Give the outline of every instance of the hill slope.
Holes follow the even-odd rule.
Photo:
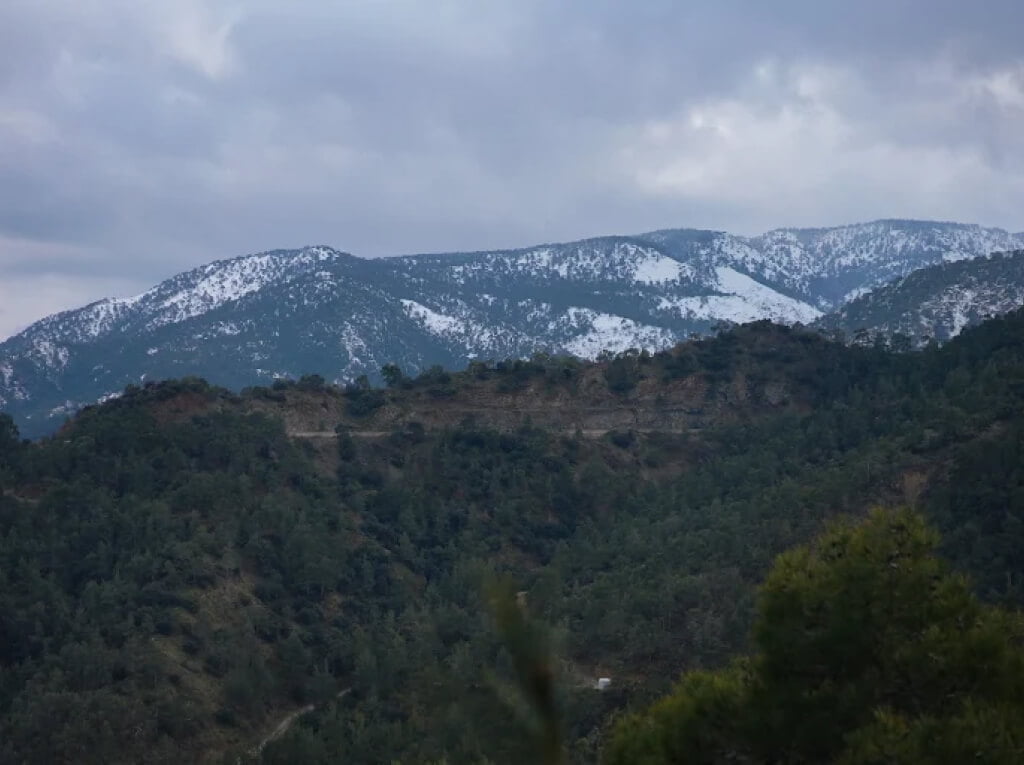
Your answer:
[[[14,415],[27,433],[35,435],[54,429],[68,413],[140,381],[195,374],[234,388],[315,372],[335,381],[376,374],[389,361],[415,373],[436,364],[459,369],[473,359],[527,357],[538,351],[565,352],[587,358],[632,347],[660,350],[693,333],[706,334],[718,323],[769,319],[786,323],[809,323],[847,298],[923,266],[1024,245],[1019,235],[960,224],[881,221],[832,229],[780,230],[749,239],[718,232],[674,229],[632,237],[611,237],[507,251],[365,260],[324,247],[266,253],[217,262],[177,276],[134,298],[105,300],[43,320],[0,344],[0,408]]]
[[[17,441],[7,419],[0,429],[0,762],[232,762],[297,710],[320,704],[263,753],[264,762],[496,761],[527,762],[499,691],[506,666],[479,592],[488,577],[506,573],[527,593],[530,611],[554,625],[575,762],[594,762],[605,716],[624,705],[648,703],[685,667],[720,665],[745,648],[755,588],[778,551],[810,538],[835,513],[861,513],[871,504],[915,501],[947,535],[947,555],[969,569],[986,597],[1023,603],[1020,513],[1024,473],[1024,311],[967,330],[944,347],[906,356],[832,343],[809,331],[755,323],[663,354],[628,356],[594,365],[561,358],[475,366],[458,376],[433,372],[387,389],[334,389],[313,378],[234,394],[193,380],[149,385],[81,413],[57,436],[31,445]],[[600,675],[613,677],[612,690],[598,694],[590,686]]]
[[[856,299],[817,321],[815,325],[825,329],[842,330],[851,336],[863,330],[872,336],[879,334],[890,336],[901,334],[916,340],[927,337],[942,341],[952,338],[965,328],[992,316],[1006,313],[1024,305],[1024,249],[1010,253],[1001,253],[981,258],[942,264],[918,270]]]

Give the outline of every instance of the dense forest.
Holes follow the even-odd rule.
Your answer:
[[[627,353],[591,364],[544,356],[517,362],[477,362],[458,375],[435,368],[414,379],[385,367],[386,390],[360,382],[339,390],[314,377],[233,393],[190,379],[129,388],[120,398],[82,412],[53,437],[28,444],[0,414],[0,763],[240,762],[536,762],[530,704],[517,691],[522,668],[487,594],[496,582],[510,582],[532,623],[543,625],[558,718],[569,762],[675,762],[656,742],[660,708],[684,715],[726,686],[728,704],[740,704],[751,686],[784,700],[801,689],[767,682],[750,667],[772,658],[764,620],[800,559],[812,569],[818,559],[803,545],[829,527],[857,539],[881,522],[854,533],[835,519],[865,517],[871,507],[912,506],[937,532],[900,515],[922,545],[907,554],[932,567],[931,544],[946,564],[971,577],[957,605],[1011,615],[1024,601],[1024,311],[972,327],[950,343],[906,354],[876,344],[851,348],[803,330],[757,322],[659,354]],[[837,717],[832,730],[862,732],[863,752],[898,728],[932,724],[898,706],[866,734],[869,693],[848,727]],[[756,741],[730,729],[727,751],[754,763],[780,758],[768,735],[784,736],[785,717]],[[847,755],[810,744],[787,761],[827,761]],[[959,719],[960,708],[931,710],[934,720]],[[629,746],[642,746],[647,760],[631,759]],[[282,721],[293,722],[280,737],[269,736]],[[989,693],[978,704],[1006,701]]]
[[[1013,765],[1024,760],[1024,621],[1020,613],[980,603],[964,577],[949,573],[935,553],[938,538],[917,514],[876,511],[859,526],[836,524],[817,543],[780,555],[760,592],[753,637],[756,653],[736,659],[724,670],[687,672],[673,693],[643,712],[620,719],[606,753],[608,765],[741,762],[958,764],[972,762]]]

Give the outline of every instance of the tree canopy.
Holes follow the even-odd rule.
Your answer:
[[[717,721],[690,736],[712,753],[727,744],[750,758],[789,738],[802,714],[841,718],[847,752],[936,739],[938,732],[986,730],[1016,713],[979,690],[966,706],[921,708],[898,703],[902,686],[873,691],[879,672],[895,667],[926,688],[946,688],[917,666],[856,641],[863,625],[882,624],[884,601],[867,600],[844,622],[835,605],[859,592],[818,567],[820,545],[758,591],[779,553],[808,542],[838,514],[861,518],[872,505],[912,503],[942,535],[939,555],[970,575],[980,603],[1024,604],[1024,311],[968,330],[948,345],[911,354],[844,346],[803,330],[754,323],[660,354],[632,353],[594,365],[553,357],[472,365],[464,374],[433,369],[381,391],[362,381],[340,390],[313,375],[235,394],[194,379],[132,386],[119,398],[77,414],[55,437],[27,444],[0,415],[0,762],[236,762],[289,716],[313,706],[261,752],[264,762],[525,762],[529,742],[492,688],[516,688],[517,657],[495,634],[481,584],[494,576],[511,578],[548,634],[562,748],[572,764],[596,762],[607,743],[607,719],[667,695],[682,671],[695,692],[676,696],[674,719]],[[895,619],[891,628],[911,633],[922,618],[951,620],[963,591],[949,585],[933,610]],[[848,685],[831,685],[832,640],[841,638],[860,651],[841,655]],[[830,744],[809,729],[791,743],[821,753]],[[753,709],[769,719],[756,736],[736,727]],[[819,632],[799,632],[801,615],[813,606],[822,622]],[[813,583],[797,609],[785,581]],[[815,660],[793,676],[784,660],[792,653]],[[882,584],[858,569],[849,570],[865,592]],[[771,694],[804,711],[785,716]],[[570,427],[583,412],[598,431]],[[621,424],[639,412],[654,426]]]
[[[780,555],[760,590],[751,653],[718,672],[688,672],[669,696],[618,723],[606,757],[608,765],[665,765],[679,763],[905,763],[1017,763],[1024,760],[1024,626],[1020,614],[980,603],[962,575],[951,573],[936,554],[939,536],[911,511],[876,511],[863,524],[837,523],[814,543]]]

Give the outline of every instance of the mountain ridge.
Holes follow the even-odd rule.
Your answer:
[[[637,235],[600,237],[513,249],[366,259],[321,244],[296,250],[274,250],[217,261],[176,275],[131,298],[110,298],[47,317],[0,344],[0,406],[18,418],[26,432],[44,433],[77,407],[117,394],[129,383],[197,374],[233,388],[316,372],[338,382],[376,373],[389,362],[416,373],[436,364],[459,369],[473,359],[527,357],[539,350],[587,357],[634,348],[661,349],[693,334],[709,334],[717,324],[769,319],[785,324],[810,324],[850,299],[923,266],[972,258],[1024,245],[1024,237],[976,225],[888,220],[823,229],[778,229],[752,238],[699,229],[665,229]]]
[[[857,298],[815,322],[815,326],[831,331],[839,330],[850,336],[857,334],[869,337],[902,335],[921,345],[931,339],[942,342],[951,339],[967,326],[976,324],[991,316],[1008,312],[1024,303],[1024,249],[1005,253],[996,253],[970,260],[939,264],[917,270]]]

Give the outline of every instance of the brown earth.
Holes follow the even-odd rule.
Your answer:
[[[339,427],[355,437],[380,438],[415,422],[430,430],[467,424],[507,431],[523,426],[535,426],[570,434],[579,432],[586,437],[598,437],[612,430],[632,430],[642,432],[688,432],[787,409],[804,408],[797,391],[784,379],[753,383],[739,373],[727,382],[711,386],[700,373],[677,380],[642,379],[627,396],[610,393],[599,366],[586,367],[578,379],[566,384],[534,378],[518,391],[502,391],[496,381],[456,378],[451,386],[426,386],[384,391],[385,404],[365,417],[353,417],[348,411],[348,400],[339,390],[304,391],[293,388],[275,393],[275,399],[251,399],[246,406],[282,419],[288,433],[298,438],[331,438]]]

